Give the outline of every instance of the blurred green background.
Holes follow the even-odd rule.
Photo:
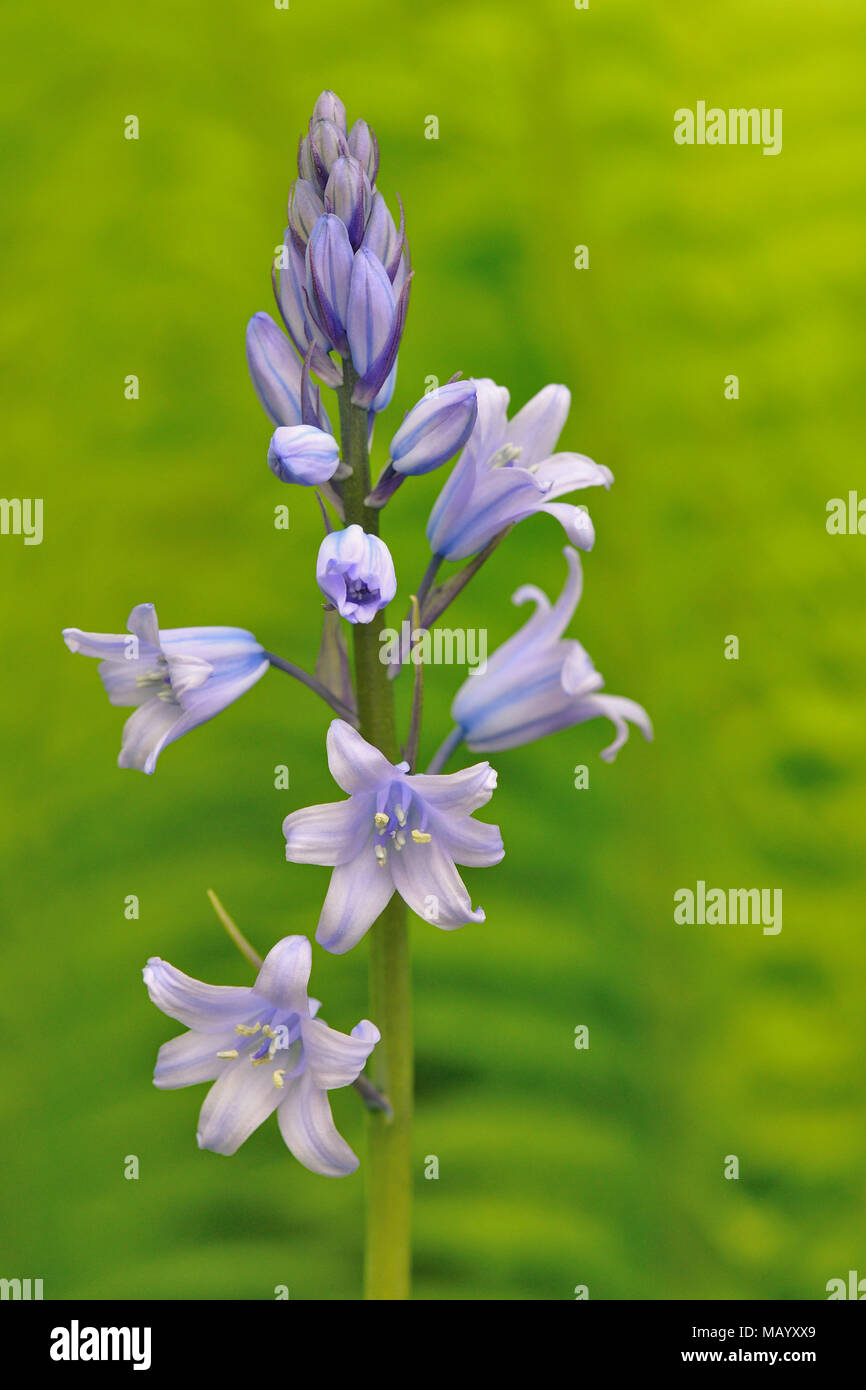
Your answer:
[[[574,404],[562,441],[614,469],[614,489],[588,498],[598,535],[574,627],[614,691],[643,701],[657,724],[654,746],[635,736],[611,768],[597,759],[610,730],[597,722],[494,759],[501,787],[487,815],[501,824],[509,855],[498,869],[466,873],[488,923],[449,935],[413,920],[418,1065],[416,1296],[431,1299],[570,1299],[579,1283],[595,1298],[824,1298],[827,1279],[866,1267],[864,1083],[864,539],[826,534],[825,502],[865,484],[862,464],[863,14],[847,0],[672,3],[382,3],[142,3],[129,10],[100,1],[4,12],[0,92],[6,163],[2,277],[3,495],[44,497],[44,544],[2,536],[3,980],[1,1276],[43,1277],[46,1298],[212,1298],[355,1298],[360,1295],[362,1174],[337,1183],[310,1175],[287,1155],[271,1122],[230,1161],[195,1149],[195,1120],[205,1089],[159,1094],[149,1082],[157,1047],[177,1030],[148,1003],[139,970],[151,953],[215,983],[249,978],[204,898],[212,886],[260,950],[288,931],[313,933],[328,871],[283,862],[282,816],[334,793],[324,760],[325,707],[275,671],[223,717],[166,750],[153,778],[115,768],[124,713],[107,705],[94,663],[68,655],[61,627],[121,631],[133,603],[154,600],[163,626],[234,623],[311,669],[319,640],[313,564],[321,526],[313,497],[281,489],[264,466],[269,429],[246,376],[242,339],[249,314],[271,306],[268,263],[281,236],[296,143],[319,89],[330,85],[377,129],[382,151],[381,189],[404,197],[416,276],[394,407],[380,424],[376,458],[429,375],[485,374],[510,387],[514,408],[550,380],[569,384]],[[523,523],[452,611],[451,623],[487,628],[492,647],[523,621],[508,599],[521,582],[559,592],[565,572],[560,528],[544,515]],[[672,112],[697,102],[784,109],[784,149],[676,147]],[[672,893],[700,878],[715,886],[783,888],[784,928],[674,926]],[[425,519],[442,477],[406,485],[386,515],[404,601],[426,564]],[[315,950],[313,985],[333,1026],[348,1029],[366,1012],[365,945],[343,959]],[[424,753],[445,735],[457,671],[429,672]],[[339,1092],[334,1114],[352,1144],[363,1145],[363,1114],[353,1092]],[[273,529],[273,506],[289,501],[291,530]],[[290,766],[290,790],[273,788],[275,764]],[[140,400],[124,400],[126,374],[140,376]],[[573,269],[575,245],[589,245],[590,269]],[[122,138],[126,115],[139,116],[140,140]],[[740,637],[740,660],[723,659],[726,635]],[[722,1177],[727,1154],[740,1157],[739,1181]],[[740,376],[740,400],[723,398],[728,373]],[[573,1048],[576,1025],[589,1025],[590,1050]],[[574,790],[573,767],[586,763],[591,786]],[[125,920],[124,897],[135,893],[141,918]],[[140,1180],[123,1178],[129,1154],[140,1158]],[[439,117],[439,140],[424,139],[426,116]]]

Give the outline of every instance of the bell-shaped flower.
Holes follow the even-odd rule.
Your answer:
[[[327,950],[341,955],[355,945],[378,918],[396,890],[415,913],[445,930],[486,920],[482,908],[475,909],[455,865],[489,866],[500,862],[505,852],[498,826],[475,821],[472,814],[489,801],[496,786],[496,774],[486,762],[449,775],[410,775],[407,762],[395,765],[343,720],[333,721],[326,742],[331,775],[350,798],[346,801],[309,807],[290,814],[283,823],[288,861],[334,866],[316,937]]]
[[[314,426],[300,425],[291,427],[280,427],[273,433],[268,452],[268,464],[272,471],[281,481],[309,486],[318,486],[331,479],[339,464],[339,449],[335,438]]]
[[[592,486],[609,486],[613,479],[610,470],[577,453],[553,453],[569,410],[570,394],[565,386],[550,384],[529,401],[510,422],[507,418],[509,392],[487,379],[477,380],[478,419],[468,443],[432,509],[426,532],[433,553],[453,561],[474,555],[505,528],[541,510],[552,514],[563,526],[570,541],[581,549],[592,549],[595,532],[584,508],[555,501],[566,493]]]
[[[470,380],[451,382],[428,393],[409,411],[393,438],[389,450],[390,462],[397,473],[405,475],[419,475],[431,472],[456,454],[463,446],[471,433],[477,418],[476,384]]]
[[[197,627],[159,630],[154,604],[138,604],[129,615],[128,634],[113,635],[66,628],[62,634],[69,650],[100,660],[99,672],[110,702],[118,706],[138,706],[124,726],[118,766],[153,773],[162,748],[221,712],[254,685],[269,667],[268,656],[250,632],[234,627]]]
[[[393,561],[387,546],[379,537],[367,533],[356,523],[344,529],[328,534],[321,543],[317,560],[317,581],[321,590],[341,615],[353,624],[368,624],[380,609],[386,607],[396,593],[396,579]]]
[[[380,1035],[375,1025],[364,1019],[346,1036],[315,1017],[320,1005],[307,994],[312,948],[306,937],[297,935],[285,938],[270,950],[252,987],[214,986],[195,980],[159,958],[151,958],[142,972],[151,1001],[164,1013],[190,1030],[160,1047],[153,1080],[159,1089],[173,1089],[214,1081],[200,1112],[197,1136],[198,1146],[226,1156],[232,1154],[276,1110],[280,1131],[287,1146],[302,1165],[323,1176],[342,1177],[358,1169],[358,1159],[334,1126],[327,1092],[356,1081]]]
[[[577,606],[583,585],[579,554],[569,546],[564,548],[570,575],[554,606],[537,586],[522,586],[513,594],[513,603],[535,602],[536,610],[524,626],[489,657],[484,669],[468,678],[455,697],[451,713],[470,750],[487,753],[513,748],[598,717],[606,717],[615,725],[616,737],[600,756],[611,762],[628,737],[628,722],[634,723],[649,741],[654,735],[646,710],[630,699],[599,692],[604,681],[579,641],[561,638]]]

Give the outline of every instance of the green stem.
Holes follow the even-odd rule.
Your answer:
[[[404,1300],[410,1295],[412,1166],[413,1047],[411,1016],[411,983],[407,915],[403,900],[396,893],[370,932],[370,1017],[380,1029],[382,1039],[373,1051],[369,1072],[371,1081],[391,1104],[392,1116],[378,1109],[368,1112],[368,1146],[366,1168],[366,1221],[365,1296],[368,1300]],[[381,659],[379,635],[386,622],[381,611],[371,623],[353,626],[355,679],[361,735],[394,762],[399,759],[392,687]],[[353,472],[341,483],[346,524],[358,523],[370,534],[378,534],[380,512],[363,504],[370,489],[366,410],[351,405],[351,393],[356,377],[350,364],[344,362],[345,382],[339,393],[342,456]]]

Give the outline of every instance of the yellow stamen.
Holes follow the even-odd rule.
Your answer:
[[[276,1087],[282,1089],[284,1086],[285,1069],[276,1069],[273,1073],[273,1081]]]
[[[220,1059],[234,1059],[238,1057],[239,1053],[237,1049],[229,1049],[231,1050],[218,1051],[216,1055]]]
[[[239,1035],[247,1037],[252,1037],[258,1032],[261,1027],[259,1022],[254,1025],[239,1024],[235,1026],[235,1030]]]
[[[390,818],[385,812],[377,812],[374,816],[374,820],[377,827],[382,828],[388,825]]]
[[[411,835],[414,842],[419,844],[431,842],[433,836],[429,833],[423,832],[417,829],[412,829]]]
[[[271,1038],[278,1037],[278,1034],[268,1025],[262,1025],[262,1031],[264,1037]]]
[[[397,805],[395,808],[395,815],[399,825],[401,827],[405,826],[407,818],[406,813],[401,806]]]

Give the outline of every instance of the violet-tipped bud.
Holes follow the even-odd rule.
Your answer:
[[[301,395],[301,364],[287,339],[270,316],[265,311],[258,311],[249,322],[246,334],[246,353],[249,371],[259,401],[275,426],[292,426],[302,422]]]
[[[436,389],[423,397],[407,414],[391,442],[389,453],[391,465],[399,474],[418,475],[429,473],[454,456],[465,444],[477,420],[477,402],[474,382],[470,380],[450,383]]]
[[[325,205],[316,187],[305,179],[300,178],[291,185],[288,202],[288,223],[295,243],[302,253],[318,220],[325,212]]]
[[[374,131],[364,119],[358,119],[348,134],[348,146],[351,154],[364,167],[372,185],[375,184],[379,165],[379,151],[378,144]]]
[[[334,532],[325,537],[319,549],[317,561],[317,581],[321,590],[341,615],[353,624],[368,624],[378,611],[386,606],[396,594],[396,580],[393,562],[388,548],[379,537],[365,533],[358,523]]]
[[[381,193],[375,190],[373,197],[364,233],[362,245],[374,254],[383,265],[393,283],[401,262],[405,237],[396,226]]]
[[[330,172],[324,195],[324,211],[335,214],[346,225],[352,250],[357,250],[361,243],[373,196],[369,177],[359,161],[350,157],[341,157],[334,164]]]
[[[354,257],[347,230],[340,218],[333,214],[326,214],[317,222],[309,241],[306,253],[306,287],[309,307],[316,323],[330,344],[345,358],[349,355],[346,327]]]
[[[347,126],[345,105],[335,92],[326,88],[318,97],[314,106],[311,119],[311,126],[320,120],[329,120],[345,135]]]
[[[309,137],[309,149],[319,189],[323,192],[331,169],[338,159],[349,154],[347,137],[332,120],[318,120],[311,123]]]
[[[337,443],[333,436],[311,425],[299,425],[291,427],[280,427],[273,433],[268,452],[268,465],[277,478],[284,482],[309,486],[318,486],[331,479],[339,464],[339,453]]]

